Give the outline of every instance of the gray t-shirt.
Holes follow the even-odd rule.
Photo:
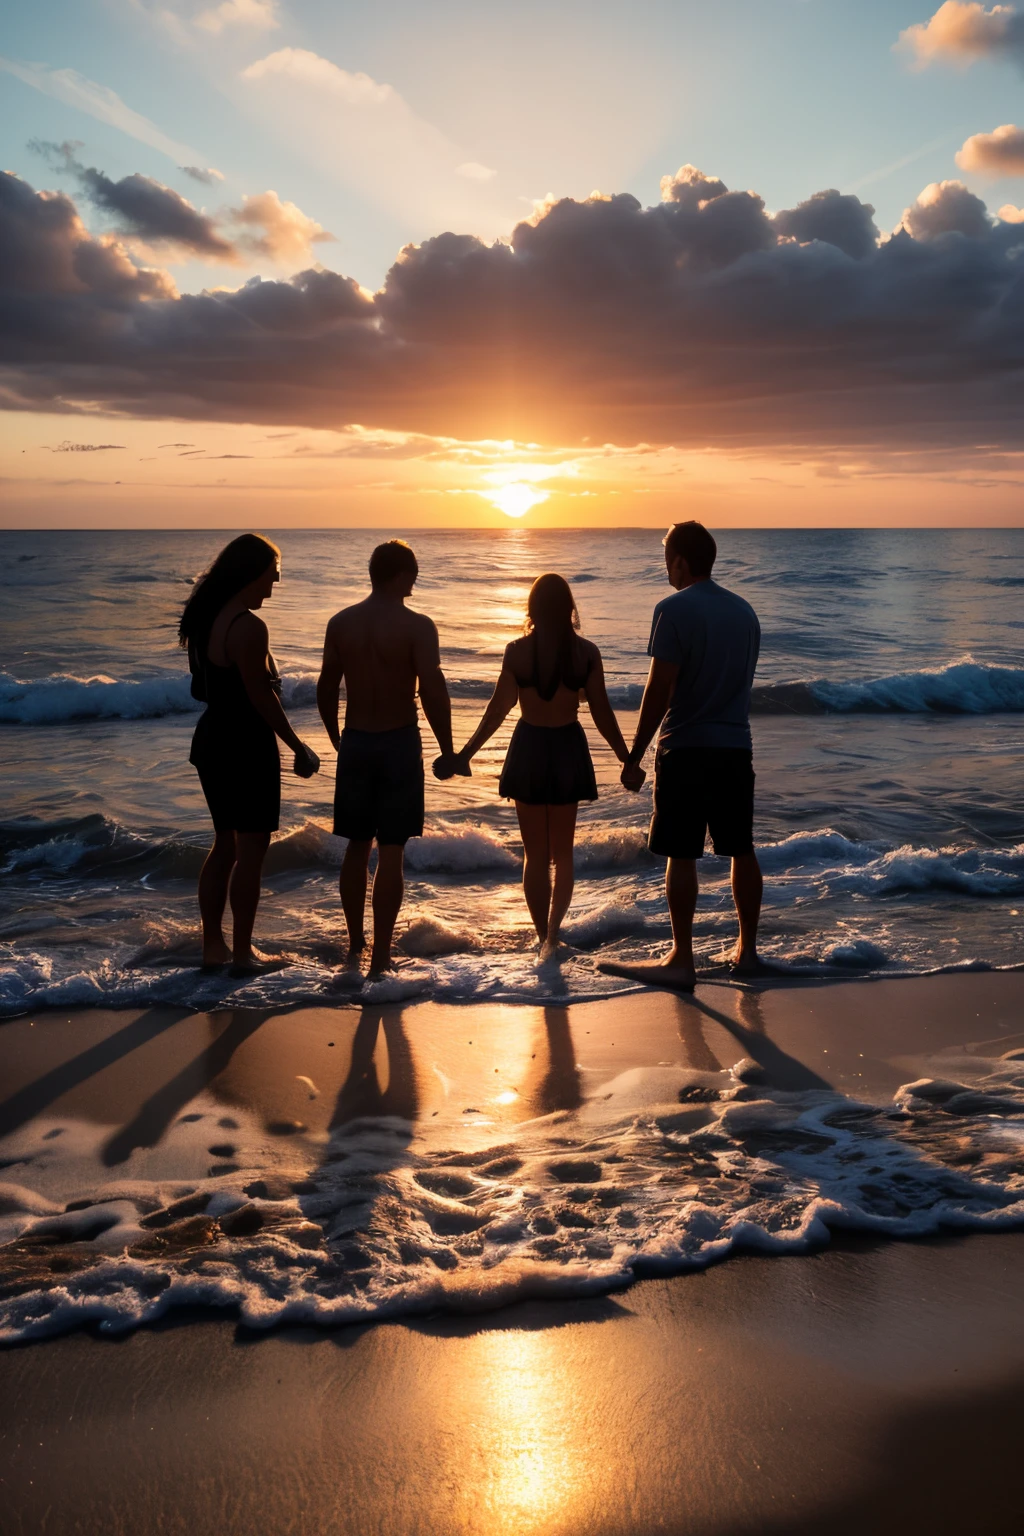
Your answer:
[[[648,655],[678,665],[680,672],[670,706],[660,729],[659,744],[665,748],[752,748],[749,720],[750,693],[759,652],[760,628],[755,612],[747,602],[709,579],[694,584],[661,601],[654,610]]]

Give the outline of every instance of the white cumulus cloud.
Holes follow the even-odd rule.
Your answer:
[[[242,26],[261,31],[273,30],[280,26],[277,10],[276,0],[222,0],[222,3],[201,12],[194,19],[194,23],[198,28],[217,35],[231,27]]]
[[[1003,124],[990,133],[979,133],[969,137],[956,155],[956,163],[963,170],[996,177],[1024,175],[1024,129],[1012,124]]]

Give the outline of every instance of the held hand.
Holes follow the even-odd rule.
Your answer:
[[[471,769],[468,761],[462,754],[456,753],[442,754],[433,762],[434,776],[441,780],[446,780],[454,776],[471,777]]]
[[[312,778],[320,769],[320,760],[317,754],[304,743],[300,743],[300,749],[296,751],[293,764],[296,775],[304,779]]]
[[[620,778],[623,787],[632,792],[638,792],[642,787],[646,779],[646,772],[638,762],[627,762],[623,766]]]

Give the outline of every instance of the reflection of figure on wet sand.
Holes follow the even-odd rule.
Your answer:
[[[704,1033],[704,1015],[692,1002],[680,998],[676,1004],[678,1027],[686,1066],[693,1071],[710,1072],[720,1072],[724,1067],[707,1044]]]
[[[238,1009],[219,1011],[208,1016],[213,1039],[199,1054],[171,1079],[156,1089],[139,1108],[132,1120],[115,1132],[102,1149],[102,1161],[109,1167],[125,1162],[137,1148],[157,1146],[180,1110],[206,1089],[229,1067],[233,1055],[244,1042],[260,1028],[270,1015],[266,1010]]]
[[[562,1006],[548,1006],[543,1009],[547,1059],[531,1062],[531,1072],[523,1091],[523,1098],[539,1115],[578,1109],[584,1100],[571,1030],[570,1009]]]
[[[401,1009],[377,1007],[363,1009],[353,1038],[350,1068],[339,1094],[329,1129],[331,1134],[352,1121],[363,1118],[398,1117],[413,1122],[419,1116],[420,1098],[411,1048],[403,1027]],[[381,1088],[376,1059],[376,1048],[382,1028],[387,1054],[387,1088]]]
[[[826,1089],[830,1090],[831,1085],[810,1067],[781,1049],[769,1036],[764,1019],[761,996],[757,991],[751,989],[735,991],[735,1017],[710,1007],[703,999],[693,999],[691,1007],[722,1026],[738,1043],[746,1057],[757,1064],[763,1075],[757,1078],[767,1087],[792,1092]]]

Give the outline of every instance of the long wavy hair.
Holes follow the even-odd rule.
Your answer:
[[[247,533],[232,540],[218,555],[208,570],[198,578],[181,614],[178,630],[179,645],[194,654],[204,655],[208,643],[210,631],[216,616],[231,599],[265,573],[280,556],[278,547],[262,535]]]
[[[535,635],[535,666],[536,686],[542,698],[552,699],[560,682],[573,690],[583,686],[580,680],[583,670],[577,636],[580,626],[579,612],[569,584],[560,574],[546,573],[535,580],[528,596],[524,635]]]

